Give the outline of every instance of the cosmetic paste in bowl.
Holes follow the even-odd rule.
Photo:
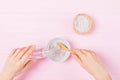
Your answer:
[[[55,38],[51,40],[50,40],[48,44],[47,45],[46,50],[49,50],[49,52],[45,53],[49,59],[50,59],[56,62],[62,62],[66,60],[67,60],[70,55],[70,52],[63,50],[56,44],[59,42],[60,42],[65,45],[69,50],[70,48],[70,44],[68,43],[69,42],[64,39],[60,38]]]

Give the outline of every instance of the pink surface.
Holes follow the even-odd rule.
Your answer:
[[[71,44],[73,48],[82,48],[91,49],[97,52],[97,53],[100,57],[112,76],[113,80],[120,80],[120,35],[119,37],[120,31],[120,1],[118,0],[68,0],[70,1],[62,0],[0,0],[0,69],[2,69],[2,67],[9,53],[13,48],[25,46],[30,44],[34,44],[38,46],[39,47],[45,47],[45,46],[50,39],[57,37],[62,37],[68,40]],[[94,79],[84,70],[74,61],[72,57],[70,57],[66,62],[62,63],[56,63],[48,59],[43,60],[39,61],[32,66],[26,73],[21,76],[19,80],[89,80]],[[72,23],[74,16],[79,13],[86,13],[90,15],[94,20],[95,26],[95,28],[91,34],[87,35],[77,35],[72,28]]]

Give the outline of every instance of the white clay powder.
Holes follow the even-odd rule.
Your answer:
[[[74,23],[75,27],[76,30],[81,33],[88,32],[90,28],[90,24],[88,18],[86,16],[80,15],[82,16],[78,16],[75,21]]]

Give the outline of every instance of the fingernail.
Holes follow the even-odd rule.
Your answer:
[[[23,48],[20,49],[22,50],[27,47],[23,47]]]
[[[35,47],[35,45],[30,45],[30,47]]]

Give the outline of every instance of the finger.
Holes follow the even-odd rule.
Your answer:
[[[12,57],[15,58],[16,58],[16,57],[19,53],[21,50],[20,48],[17,48]]]
[[[20,72],[23,72],[27,70],[31,65],[34,61],[33,60],[29,60],[23,67],[22,71]]]
[[[20,60],[29,49],[31,47],[30,46],[22,48],[21,52],[19,52],[19,53],[16,57],[17,60]]]
[[[29,60],[24,66],[24,68],[26,68],[30,66],[34,61],[35,60]]]
[[[10,56],[9,54],[8,58],[12,57],[15,52],[17,49],[14,49],[10,52]]]
[[[16,59],[19,59],[17,60],[21,59],[21,58],[28,49],[28,47],[23,47],[22,49],[21,47],[21,51],[16,57]]]
[[[91,56],[92,54],[89,50],[83,49],[81,49],[81,52],[85,54],[87,56]]]
[[[72,55],[76,55],[76,52],[74,50],[70,50],[70,52]]]
[[[21,61],[24,62],[28,59],[35,49],[35,46],[30,46],[30,47],[24,55],[24,57],[23,55]]]
[[[92,54],[95,53],[94,51],[85,49],[82,49],[82,50]]]
[[[74,59],[81,65],[82,65],[82,61],[78,56],[74,55],[73,54]]]
[[[101,62],[101,61],[98,55],[93,51],[89,50],[90,53],[91,51],[91,53],[96,60],[100,62]]]
[[[89,52],[95,56],[97,56],[97,55],[94,51],[90,50],[88,50]]]
[[[90,50],[88,50],[82,49],[84,50],[80,50],[87,56],[85,57],[93,59],[95,60],[99,62],[100,62],[100,61],[99,57],[95,54],[96,53]]]
[[[80,58],[82,59],[84,56],[84,55],[81,51],[81,50],[76,49],[72,51],[76,52],[75,53],[75,55],[76,55]]]

